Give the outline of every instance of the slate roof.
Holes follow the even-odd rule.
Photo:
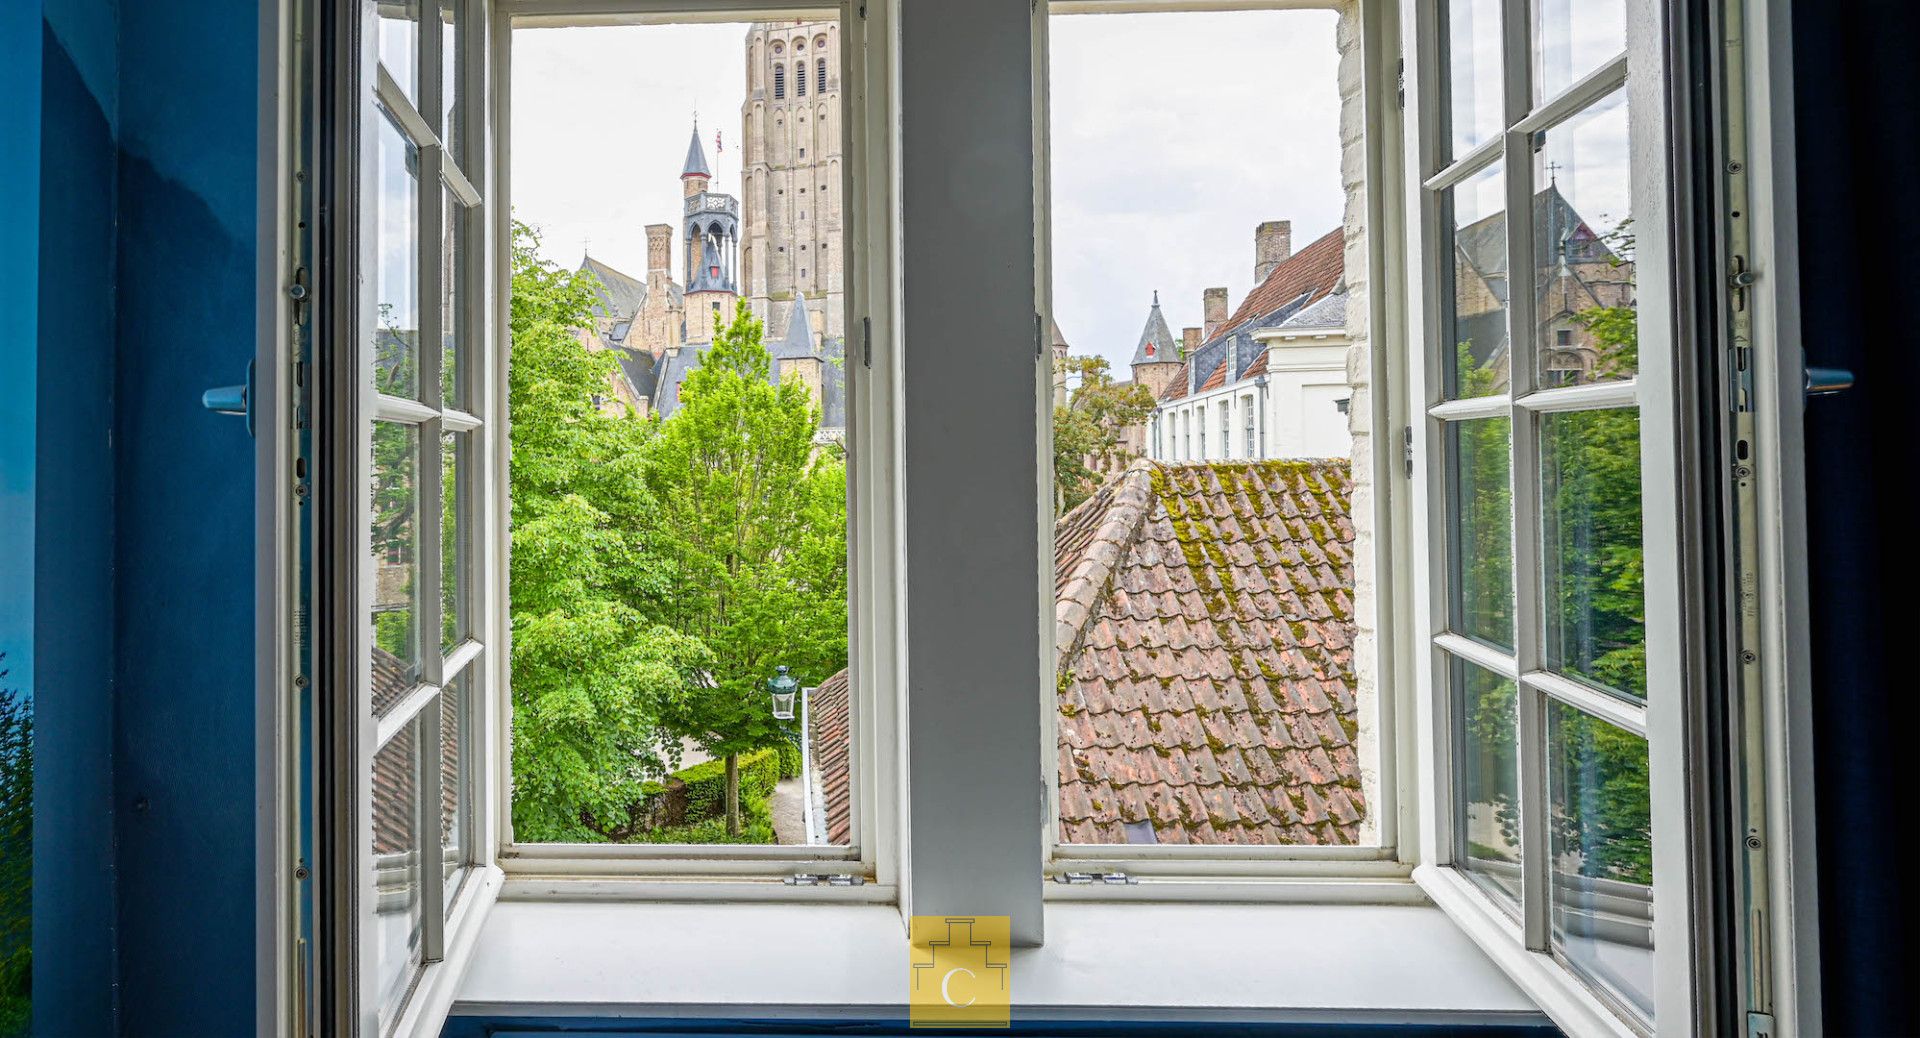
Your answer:
[[[809,698],[810,737],[813,768],[819,775],[826,816],[820,823],[825,843],[842,846],[851,844],[851,770],[852,748],[849,686],[847,673],[843,670],[816,688]]]
[[[844,338],[826,336],[810,347],[793,338],[796,332],[791,321],[787,333],[779,341],[766,344],[774,362],[769,369],[769,381],[777,383],[790,369],[790,363],[809,356],[822,361],[821,429],[841,430],[846,428],[846,392],[844,362]],[[688,373],[697,366],[711,343],[693,343],[663,354],[652,369],[648,392],[653,398],[653,406],[663,418],[670,417],[680,407],[680,390]],[[810,327],[800,329],[808,342],[812,339]],[[642,388],[635,382],[637,392]],[[796,305],[796,314],[802,310]]]
[[[696,176],[711,177],[711,171],[708,165],[700,137],[700,132],[696,122],[693,128],[687,155],[684,165],[682,177]]]
[[[614,351],[618,359],[622,372],[636,395],[651,400],[655,394],[656,386],[655,380],[657,364],[653,356],[647,350],[622,347],[616,347]]]
[[[1135,365],[1173,361],[1179,358],[1177,343],[1163,315],[1156,290],[1153,296],[1151,308],[1131,362]]]
[[[630,320],[637,315],[644,306],[647,296],[647,288],[644,280],[634,278],[588,255],[583,258],[579,271],[593,274],[598,279],[596,313],[615,321]]]
[[[1060,839],[1077,843],[1121,843],[1354,844],[1366,809],[1354,741],[1357,730],[1352,649],[1352,528],[1346,508],[1352,486],[1345,460],[1275,461],[1171,467],[1142,459],[1058,522],[1056,530]]]
[[[1353,662],[1351,485],[1348,462],[1339,459],[1172,466],[1141,459],[1055,524],[1059,839],[1074,843],[1352,845],[1367,811],[1360,778]],[[823,700],[815,693],[816,733]]]

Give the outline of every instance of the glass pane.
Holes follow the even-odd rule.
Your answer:
[[[1445,57],[1449,98],[1448,111],[1451,129],[1452,154],[1457,157],[1499,133],[1503,127],[1501,15],[1502,0],[1453,0],[1447,5],[1448,37]]]
[[[1517,739],[1517,694],[1514,682],[1456,658],[1452,662],[1452,684],[1456,723],[1455,802],[1455,861],[1498,901],[1517,912],[1519,907],[1521,858]]]
[[[470,664],[443,691],[440,697],[441,761],[440,843],[446,905],[452,903],[458,891],[461,868],[465,858],[464,837],[468,802],[463,764],[467,733],[466,714],[474,664]]]
[[[1445,344],[1451,396],[1457,399],[1505,393],[1509,380],[1507,317],[1508,294],[1505,189],[1502,165],[1496,163],[1443,193],[1442,215],[1452,241],[1451,287],[1442,300],[1447,310],[1442,325],[1452,340]]]
[[[1513,605],[1512,506],[1510,479],[1511,419],[1493,418],[1450,423],[1447,428],[1448,466],[1451,475],[1453,520],[1449,535],[1453,553],[1452,627],[1455,632],[1513,652],[1514,637]]]
[[[420,658],[417,624],[420,604],[418,600],[418,531],[415,517],[418,507],[419,432],[414,426],[375,421],[373,431],[371,540],[374,574],[371,614],[374,633],[372,702],[375,715],[382,714],[419,680]]]
[[[1549,715],[1550,830],[1553,859],[1551,882],[1553,945],[1561,959],[1649,1022],[1653,1015],[1652,844],[1647,742],[1643,739],[1554,700]]]
[[[1629,165],[1628,108],[1624,91],[1612,94],[1534,139],[1536,330],[1538,383],[1547,388],[1632,377],[1637,369],[1637,329]]]
[[[445,118],[441,125],[449,154],[466,172],[460,147],[462,140],[456,115],[456,105],[458,100],[459,36],[460,23],[464,20],[461,10],[463,0],[437,0],[441,33],[440,76],[440,105]]]
[[[461,269],[466,261],[469,245],[467,218],[468,212],[449,191],[442,190],[443,213],[440,273],[440,324],[442,336],[442,398],[444,406],[465,410],[470,409],[460,376],[461,344],[466,337],[467,325],[462,312]]]
[[[1629,409],[1547,414],[1541,424],[1543,552],[1547,666],[1637,699],[1645,697],[1646,681],[1639,426],[1638,413]]]
[[[1625,50],[1625,0],[1533,0],[1533,82],[1536,102],[1552,98]]]
[[[418,719],[408,724],[374,755],[372,774],[372,843],[375,899],[370,940],[366,942],[375,960],[377,983],[376,1002],[383,1032],[408,991],[418,960],[421,919],[416,788],[419,784]]]
[[[376,307],[373,356],[375,388],[381,392],[411,398],[418,392],[419,358],[417,344],[419,321],[419,153],[389,116],[379,121],[376,153],[377,191],[373,201],[377,237],[372,281]]]
[[[376,30],[379,61],[402,89],[407,98],[418,104],[419,0],[376,0],[378,24]]]
[[[441,553],[442,618],[441,651],[449,652],[472,634],[469,603],[471,599],[470,577],[472,537],[471,434],[448,432],[441,437],[443,487]]]

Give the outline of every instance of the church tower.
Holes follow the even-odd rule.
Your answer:
[[[746,36],[746,98],[742,107],[744,230],[740,257],[746,298],[752,311],[770,328],[787,328],[796,301],[806,300],[816,336],[837,338],[843,336],[842,145],[839,36],[836,22],[783,21],[753,23]]]
[[[685,343],[705,343],[713,341],[716,330],[731,320],[738,295],[735,260],[739,239],[740,211],[738,201],[733,196],[709,190],[712,177],[696,123],[693,131],[683,171],[685,261],[687,274],[684,299]]]
[[[1162,312],[1156,291],[1131,363],[1133,381],[1147,387],[1156,400],[1163,394],[1183,358]]]

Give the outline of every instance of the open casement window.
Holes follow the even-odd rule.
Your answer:
[[[1500,958],[1562,985],[1558,1016],[1599,1030],[1692,1032],[1700,1002],[1694,950],[1709,936],[1688,898],[1701,872],[1688,817],[1689,758],[1689,655],[1704,652],[1699,625],[1683,625],[1676,338],[1665,5],[1639,0],[1458,0],[1407,6],[1409,139],[1416,157],[1411,278],[1417,290],[1415,394],[1425,418],[1415,436],[1428,554],[1432,787],[1428,888]]]
[[[333,41],[338,57],[315,78],[335,107],[321,118],[328,135],[316,147],[322,197],[315,333],[314,457],[319,467],[310,553],[316,604],[315,764],[320,827],[299,857],[324,863],[313,902],[316,955],[298,954],[294,990],[314,993],[300,1009],[317,1033],[389,1034],[414,1028],[450,944],[489,892],[477,878],[485,861],[484,772],[490,725],[485,692],[499,672],[486,586],[493,576],[489,543],[491,315],[485,300],[485,218],[479,175],[485,142],[479,108],[486,4],[480,0],[368,1],[318,17],[319,38]]]

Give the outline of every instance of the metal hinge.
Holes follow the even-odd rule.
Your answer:
[[[1055,875],[1054,881],[1061,884],[1072,885],[1137,885],[1138,881],[1123,871],[1068,872]]]
[[[1405,476],[1411,481],[1414,471],[1414,455],[1413,434],[1410,426],[1404,426],[1403,430],[1402,445]]]
[[[862,317],[862,336],[863,366],[871,369],[872,339],[872,322],[870,317]]]
[[[785,878],[782,882],[790,886],[809,886],[856,887],[864,885],[865,879],[862,875],[817,873],[796,873]]]

